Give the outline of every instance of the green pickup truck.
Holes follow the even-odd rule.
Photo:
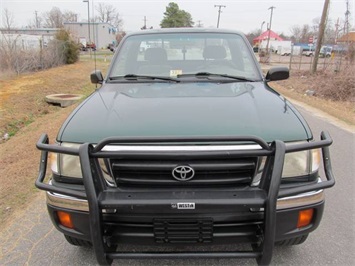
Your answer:
[[[70,244],[81,246],[92,246],[99,264],[110,265],[115,258],[253,258],[262,266],[271,262],[274,245],[293,245],[303,243],[311,232],[317,228],[321,220],[324,206],[324,190],[335,185],[328,151],[332,141],[328,133],[322,132],[320,139],[315,140],[305,120],[292,104],[269,86],[267,82],[287,79],[290,73],[286,67],[271,68],[264,77],[246,38],[240,32],[215,29],[190,29],[148,30],[129,34],[120,42],[106,77],[96,70],[91,75],[91,81],[101,86],[76,108],[63,124],[54,144],[49,144],[48,136],[43,134],[36,145],[41,151],[40,171],[35,186],[46,191],[48,211],[53,223]],[[169,252],[125,252],[120,246],[131,243],[141,245],[171,247]],[[251,249],[218,251],[214,245],[246,243]],[[212,246],[213,252],[186,251],[185,246]],[[46,179],[47,162],[51,169],[50,181]],[[320,177],[320,169],[324,167],[324,177]]]

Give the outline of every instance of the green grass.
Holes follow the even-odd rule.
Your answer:
[[[21,119],[12,121],[8,124],[7,131],[10,137],[14,136],[20,129],[26,126],[27,126],[33,122],[34,122],[35,119],[33,115],[31,113],[30,115]]]

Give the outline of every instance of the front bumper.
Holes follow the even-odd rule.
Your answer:
[[[250,230],[255,230],[255,228],[248,226],[240,226],[240,224],[252,221],[257,226],[262,217],[261,213],[256,210],[234,207],[232,201],[232,196],[223,200],[231,202],[227,206],[221,207],[216,198],[204,204],[206,207],[199,210],[188,210],[181,211],[171,208],[171,204],[174,202],[171,198],[166,200],[160,199],[158,204],[154,207],[132,202],[122,203],[121,208],[114,211],[103,210],[103,219],[117,225],[115,240],[124,243],[153,245],[157,244],[154,234],[154,220],[159,219],[170,219],[173,217],[177,219],[191,219],[195,220],[204,219],[209,219],[213,221],[213,235],[211,236],[214,244],[238,243],[258,241],[255,237],[237,236]],[[323,190],[318,190],[297,195],[278,199],[277,204],[275,241],[292,238],[309,233],[317,228],[320,222],[322,216],[324,205],[324,194]],[[47,200],[48,210],[54,225],[64,234],[90,241],[91,239],[89,219],[88,204],[86,200],[76,198],[55,193],[47,192]],[[300,210],[308,209],[313,207],[314,213],[312,223],[304,228],[297,228],[298,214]],[[56,213],[58,211],[64,211],[71,214],[74,225],[74,229],[69,229],[60,225]],[[196,209],[200,207],[197,202],[202,202],[207,199],[195,199],[184,199],[183,202],[192,202],[196,203]],[[224,196],[229,193],[223,193]],[[119,223],[121,228],[118,227]]]
[[[302,207],[309,205],[317,204],[324,201],[324,190],[316,190],[318,191],[313,191],[292,196],[277,199],[277,210],[281,210]],[[89,210],[88,204],[87,200],[64,195],[50,192],[47,192],[47,204],[55,208],[71,210],[75,211],[79,211],[88,212]]]

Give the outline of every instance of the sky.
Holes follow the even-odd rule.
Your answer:
[[[295,25],[312,24],[313,19],[320,18],[323,10],[324,0],[231,0],[216,0],[212,1],[206,0],[132,0],[90,0],[90,13],[93,11],[92,6],[101,2],[113,5],[117,10],[123,20],[123,30],[128,32],[139,30],[144,24],[144,16],[146,16],[148,27],[158,28],[166,7],[170,2],[174,2],[178,4],[180,8],[190,13],[196,25],[199,23],[208,28],[217,26],[218,8],[214,5],[224,5],[220,17],[219,27],[222,28],[239,30],[245,33],[260,29],[263,23],[263,31],[265,31],[270,19],[271,12],[270,7],[274,5],[272,20],[272,30],[280,34],[291,35],[290,28]],[[5,7],[14,15],[16,27],[22,27],[28,25],[30,21],[35,19],[35,10],[40,15],[54,7],[58,7],[62,11],[75,11],[78,15],[78,21],[87,21],[87,4],[80,0],[0,0],[0,9],[2,17]],[[328,17],[335,23],[339,17],[341,22],[345,20],[346,4],[346,0],[331,0]],[[350,14],[350,24],[355,27],[355,0],[349,0]],[[3,18],[1,17],[1,26],[3,26]]]

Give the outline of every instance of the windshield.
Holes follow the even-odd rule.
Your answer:
[[[117,77],[123,77],[127,75],[154,76],[161,77],[180,78],[185,77],[194,78],[193,75],[199,73],[208,73],[239,77],[250,80],[261,80],[261,76],[258,71],[257,66],[251,53],[243,38],[239,34],[225,33],[183,33],[155,33],[129,36],[123,43],[113,64],[109,75],[109,79],[117,81]]]

